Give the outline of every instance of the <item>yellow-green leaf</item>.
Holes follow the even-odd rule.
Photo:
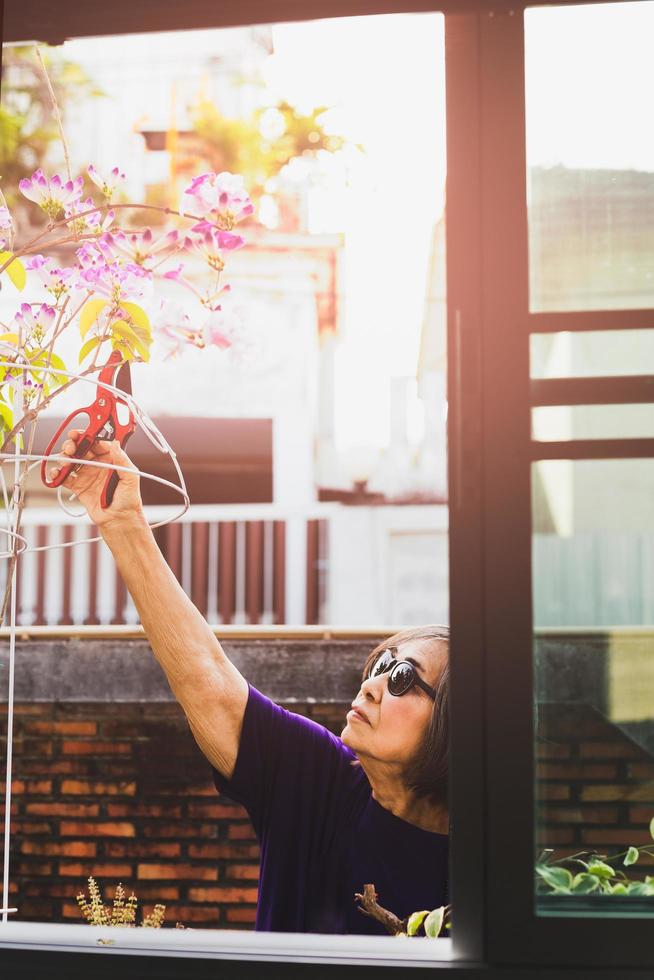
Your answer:
[[[13,413],[10,407],[0,400],[0,427],[5,428],[9,431],[11,431],[13,424]]]
[[[424,911],[415,912],[410,915],[407,925],[407,934],[410,936],[415,936],[419,929],[423,921],[429,915],[429,910],[422,910]]]
[[[151,336],[151,331],[150,322],[147,315],[143,309],[136,304],[129,302],[122,302],[120,305],[121,309],[126,312],[128,316],[136,326],[140,327],[145,330],[148,336]]]
[[[138,335],[136,331],[124,321],[118,320],[113,322],[111,326],[112,338],[118,338],[124,341],[141,356],[144,361],[149,361],[150,355],[149,348]]]
[[[18,335],[14,333],[7,333],[0,335],[0,341],[17,345],[20,343]]]
[[[81,364],[83,360],[87,357],[89,353],[103,342],[103,338],[98,336],[94,336],[85,342],[80,350],[78,358],[79,363]]]
[[[120,352],[125,361],[130,361],[134,359],[135,355],[128,345],[119,339],[112,339],[112,350]]]
[[[92,325],[97,319],[103,309],[109,305],[108,301],[95,299],[86,302],[82,309],[80,317],[80,333],[82,338],[84,338]]]
[[[26,271],[22,262],[18,259],[14,258],[4,271],[6,273],[13,284],[21,292],[26,284]],[[2,251],[0,254],[0,267],[11,258],[12,260],[13,253],[9,251]]]

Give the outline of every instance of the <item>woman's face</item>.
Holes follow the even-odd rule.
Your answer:
[[[388,690],[388,672],[363,681],[346,720],[346,725],[341,735],[342,741],[358,755],[403,768],[411,763],[424,742],[432,713],[433,702],[427,693],[416,684],[405,694],[399,697],[391,695]],[[433,640],[416,639],[400,644],[397,649],[397,659],[411,661],[422,679],[434,689],[447,660],[447,645]]]

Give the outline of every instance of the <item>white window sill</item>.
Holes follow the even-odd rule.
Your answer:
[[[440,961],[454,960],[452,941],[448,938],[434,940],[423,938],[350,936],[312,934],[260,933],[246,931],[109,928],[81,925],[8,922],[0,925],[0,949],[7,948],[60,952],[87,952],[94,950],[105,953],[139,955],[165,954],[177,957],[191,957],[272,962],[325,963],[429,967]]]

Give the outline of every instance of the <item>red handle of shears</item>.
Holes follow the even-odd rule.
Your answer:
[[[55,477],[49,480],[47,473],[48,460],[63,433],[70,427],[73,420],[81,415],[86,415],[89,421],[76,447],[74,458],[80,459],[85,456],[108,424],[113,430],[113,437],[123,448],[135,429],[135,419],[127,401],[101,385],[106,384],[113,384],[116,373],[124,362],[119,352],[114,351],[100,373],[96,397],[94,404],[70,413],[60,425],[47,447],[41,465],[41,480],[48,488],[59,487],[79,465],[72,461],[63,465]],[[101,505],[104,510],[110,506],[119,480],[117,472],[113,470],[108,473],[101,495]],[[124,415],[125,421],[121,421],[120,414]]]

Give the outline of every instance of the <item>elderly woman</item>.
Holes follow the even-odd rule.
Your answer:
[[[107,470],[86,466],[66,481],[102,532],[135,603],[153,651],[185,713],[193,735],[212,768],[217,788],[247,808],[261,845],[260,885],[256,929],[281,931],[384,934],[384,927],[372,917],[363,916],[354,899],[367,883],[374,884],[380,905],[403,918],[413,911],[437,907],[447,902],[448,852],[447,769],[448,688],[448,631],[444,626],[404,630],[378,646],[366,659],[360,684],[340,738],[314,722],[284,710],[248,684],[224,652],[207,623],[187,597],[163,559],[142,512],[137,473],[122,473],[111,507],[103,511],[99,501]],[[130,460],[116,443],[98,442],[89,457],[131,468]],[[72,455],[80,432],[72,429],[62,451]]]

